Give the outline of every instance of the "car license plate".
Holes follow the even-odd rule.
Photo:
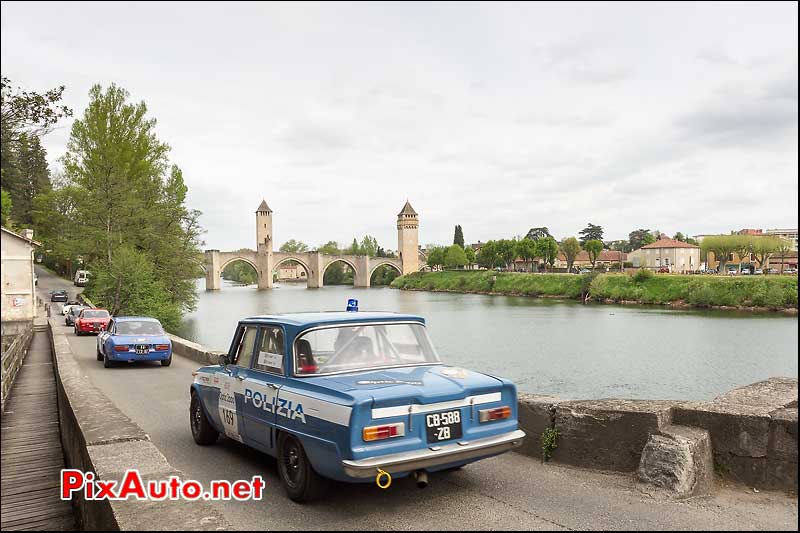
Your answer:
[[[443,412],[427,414],[425,419],[426,423],[427,441],[430,443],[434,443],[448,440],[462,438],[461,414],[460,410],[452,410]]]
[[[136,345],[135,350],[136,348],[136,353],[140,355],[146,355],[149,351],[149,346],[145,345]]]

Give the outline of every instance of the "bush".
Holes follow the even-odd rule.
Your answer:
[[[653,272],[646,268],[640,268],[633,276],[633,280],[638,283],[642,283],[653,277]]]

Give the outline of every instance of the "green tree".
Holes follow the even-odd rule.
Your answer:
[[[590,261],[592,265],[592,269],[595,269],[597,259],[599,255],[602,251],[604,247],[603,242],[597,239],[593,239],[588,241],[584,244],[583,248],[589,256]]]
[[[432,268],[444,266],[445,260],[446,248],[439,246],[435,246],[431,248],[428,248],[427,255],[427,264]]]
[[[637,250],[642,247],[655,242],[655,238],[650,230],[644,229],[638,229],[629,233],[629,251]]]
[[[28,134],[39,137],[49,132],[61,118],[72,116],[72,110],[61,103],[65,87],[61,86],[41,94],[31,91],[26,91],[19,87],[15,88],[9,79],[3,75],[0,90],[0,126],[4,140],[10,143],[18,142],[21,135]]]
[[[347,249],[342,251],[345,255],[363,255],[362,251],[360,247],[356,238],[354,236],[351,246]]]
[[[373,237],[369,235],[365,235],[362,239],[359,249],[360,249],[360,255],[366,255],[372,257],[376,255],[378,249],[378,245],[377,240]]]
[[[678,232],[674,235],[673,239],[679,241],[684,242],[686,241],[686,237],[680,232]]]
[[[515,242],[516,249],[515,251],[516,255],[525,261],[526,270],[531,270],[529,264],[534,258],[539,256],[538,243],[534,240],[525,238]]]
[[[248,263],[244,261],[232,261],[222,270],[222,277],[227,280],[232,281],[244,285],[251,285],[257,283],[257,273],[253,267]],[[239,252],[253,252],[253,250],[246,248],[242,248],[235,251]]]
[[[476,262],[476,254],[474,250],[471,246],[467,246],[465,249],[465,254],[467,261],[467,265],[471,266],[475,264]]]
[[[737,245],[737,240],[735,235],[716,235],[705,237],[701,243],[701,250],[713,253],[716,259],[719,263],[719,268],[720,274],[724,272],[726,263],[730,255],[736,251]]]
[[[507,270],[510,270],[512,265],[517,257],[516,243],[519,241],[507,239],[503,239],[495,242],[497,247],[497,252],[503,264]]]
[[[36,196],[51,189],[50,174],[46,157],[46,153],[37,136],[21,133],[15,148],[16,152],[14,156],[15,166],[15,179],[10,181],[10,188],[9,192],[13,200],[12,217],[19,226],[30,226],[33,222],[33,203]]]
[[[479,265],[484,268],[496,268],[503,264],[503,260],[500,256],[496,241],[489,241],[484,243],[477,254],[476,260]]]
[[[11,212],[12,206],[12,200],[10,194],[4,189],[0,189],[0,216],[1,224],[5,226],[9,225],[9,217]]]
[[[761,268],[764,269],[768,268],[769,261],[772,255],[778,252],[781,243],[779,238],[767,236],[754,238],[753,247],[753,252]],[[763,273],[767,273],[765,269]]]
[[[754,241],[754,237],[749,235],[734,235],[734,250],[739,258],[739,263],[738,270],[741,274],[743,265],[746,262],[750,262],[750,257],[753,252]]]
[[[783,274],[784,270],[785,257],[793,250],[792,242],[786,239],[780,238],[778,244],[776,252],[781,258],[781,262],[780,273]]]
[[[333,241],[329,241],[323,245],[318,248],[318,252],[328,255],[340,255],[341,253],[337,242]]]
[[[603,237],[603,227],[589,223],[588,223],[587,227],[579,232],[581,245],[584,246],[588,241],[593,240],[598,240],[602,241]]]
[[[448,247],[445,256],[444,263],[447,268],[460,268],[466,265],[467,260],[464,249],[463,247],[457,244],[453,244],[452,246]]]
[[[561,248],[566,258],[568,271],[571,271],[576,257],[581,252],[581,246],[578,240],[574,237],[570,237],[563,240],[561,244]]]
[[[533,228],[530,228],[526,235],[525,234],[525,239],[536,241],[543,238],[550,237],[551,235],[547,227],[537,227]]]
[[[300,241],[294,239],[290,239],[284,243],[279,247],[279,252],[294,253],[303,253],[308,251],[308,245]]]
[[[465,245],[462,227],[460,225],[456,225],[455,227],[453,243],[460,246],[463,249]]]
[[[551,268],[555,265],[559,249],[557,241],[553,237],[549,236],[538,241],[537,242],[537,256],[543,258],[546,264],[549,264]]]

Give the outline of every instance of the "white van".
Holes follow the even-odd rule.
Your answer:
[[[74,281],[74,285],[79,286],[85,286],[88,280],[89,275],[89,271],[85,270],[78,270],[75,274]]]

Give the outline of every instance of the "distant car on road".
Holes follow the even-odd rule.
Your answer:
[[[88,281],[89,276],[90,272],[86,270],[79,270],[75,272],[74,281],[74,285],[82,287],[85,286]]]
[[[97,361],[103,361],[106,368],[113,366],[117,362],[160,361],[162,366],[170,366],[172,358],[172,345],[160,322],[156,318],[130,316],[132,317],[116,317],[112,318],[106,330],[100,333],[97,338]]]
[[[779,274],[780,272],[781,271],[777,268],[769,268],[768,273],[771,274]]]
[[[76,305],[81,305],[80,302],[73,300],[69,300],[62,305],[62,314],[66,316],[69,312],[72,307]]]
[[[79,304],[70,306],[68,313],[65,316],[65,325],[74,327],[75,321],[83,309],[88,307]]]
[[[587,274],[591,272],[591,270],[586,268],[584,268],[579,271],[579,274]]]
[[[753,272],[753,274],[758,275],[764,274],[763,273],[763,269],[759,268],[756,268]]]
[[[58,289],[60,290],[55,290],[51,291],[50,302],[67,302],[68,298],[67,291],[62,289]]]
[[[522,444],[525,433],[518,429],[516,387],[508,380],[442,364],[426,333],[424,318],[407,314],[354,312],[304,313],[252,317],[239,321],[229,353],[220,357],[220,365],[198,368],[190,392],[190,427],[196,444],[213,445],[220,433],[277,458],[278,472],[288,497],[295,501],[309,501],[323,493],[330,479],[347,482],[376,482],[388,486],[392,478],[413,475],[419,487],[427,485],[429,473],[453,469],[478,460],[504,453]]]
[[[658,270],[658,273],[670,273],[670,269],[667,267],[663,267]]]
[[[81,310],[74,322],[74,331],[76,335],[91,334],[91,333],[98,334],[106,328],[111,318],[110,314],[106,309],[96,308],[87,308]]]

